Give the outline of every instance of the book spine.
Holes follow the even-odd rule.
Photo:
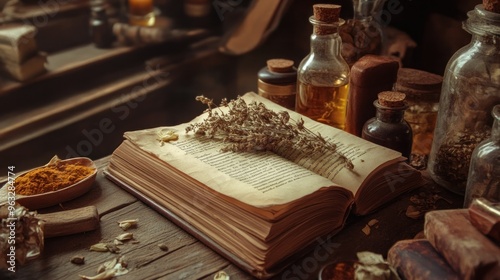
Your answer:
[[[470,223],[469,216],[467,209],[462,209],[458,210],[443,210],[428,212],[425,217],[424,232],[426,237],[436,250],[441,253],[453,269],[464,279],[500,279],[500,248],[480,232]]]
[[[435,279],[450,280],[459,279],[458,275],[449,265],[446,261],[433,247],[428,240],[422,239],[415,239],[413,240],[403,240],[396,243],[391,247],[388,253],[388,261],[396,270],[402,279],[413,280],[422,280]]]

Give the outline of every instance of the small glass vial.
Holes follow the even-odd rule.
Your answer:
[[[295,110],[297,73],[293,60],[284,59],[271,59],[267,61],[267,66],[263,67],[258,73],[258,94],[290,110]]]
[[[481,142],[473,151],[469,170],[464,203],[464,207],[467,208],[471,203],[474,198],[484,197],[485,198],[496,202],[500,202],[500,105],[496,105],[493,109],[492,114],[494,121],[491,133],[491,137]]]
[[[112,29],[108,21],[108,17],[106,11],[106,9],[102,6],[96,6],[92,8],[92,16],[90,20],[90,32],[92,41],[97,48],[107,48],[111,46],[113,40]]]
[[[470,43],[459,50],[451,57],[445,69],[441,94],[439,103],[438,116],[427,169],[432,179],[440,185],[457,194],[464,195],[469,171],[469,165],[474,148],[483,140],[490,136],[493,120],[490,113],[495,105],[500,103],[500,11],[488,11],[481,5],[476,5],[474,10],[468,12],[468,18],[463,25],[465,30],[472,34]]]
[[[344,21],[339,18],[341,6],[330,4],[317,4],[313,6],[314,15],[309,18],[313,26],[313,33],[310,38],[310,43],[311,49],[309,54],[303,59],[298,68],[297,74],[298,86],[295,110],[299,113],[318,121],[340,129],[345,129],[347,103],[349,88],[349,76],[350,70],[348,65],[341,55],[341,48],[342,42],[338,32],[338,28]]]
[[[410,163],[414,168],[421,170],[425,169],[427,165],[427,161],[431,148],[434,131],[437,118],[441,90],[443,78],[439,75],[420,70],[408,68],[401,68],[398,72],[397,80],[393,87],[394,91],[405,93],[408,107],[405,112],[405,120],[409,123],[412,128],[413,136],[413,142]]]
[[[405,111],[408,107],[405,100],[405,94],[392,91],[385,91],[378,94],[378,100],[375,100],[373,104],[376,108],[376,116],[365,123],[362,132],[362,138],[376,144],[401,152],[401,155],[409,159],[412,145],[412,132],[411,127],[404,119],[404,115]]]

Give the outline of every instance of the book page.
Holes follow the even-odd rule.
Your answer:
[[[243,97],[247,103],[255,101],[264,103],[268,108],[278,112],[286,110],[290,115],[291,119],[298,120],[303,118],[306,127],[315,133],[319,133],[324,138],[337,145],[337,151],[351,160],[354,165],[354,170],[347,169],[337,153],[326,153],[320,156],[313,156],[286,148],[279,150],[278,153],[282,156],[308,169],[329,179],[336,184],[356,193],[362,183],[373,174],[375,170],[405,159],[399,152],[377,145],[342,130],[326,125],[317,122],[293,111],[288,110],[254,93],[247,93]]]
[[[208,139],[185,133],[186,124],[173,127],[156,128],[139,131],[126,132],[125,137],[137,146],[159,158],[168,164],[182,171],[191,177],[220,193],[224,194],[256,207],[266,207],[288,203],[312,193],[323,187],[328,187],[334,185],[331,181],[305,168],[271,152],[256,152],[248,153],[220,152],[225,143],[212,139]],[[179,136],[178,140],[161,144],[157,139],[157,134],[167,131],[174,131]]]

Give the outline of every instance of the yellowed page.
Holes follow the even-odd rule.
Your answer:
[[[325,154],[320,157],[312,157],[297,152],[290,149],[283,149],[279,151],[280,155],[308,169],[329,179],[336,184],[356,193],[360,186],[367,177],[371,176],[376,169],[404,159],[399,152],[377,145],[339,129],[319,123],[295,112],[286,109],[254,93],[247,93],[243,97],[247,103],[255,101],[264,103],[268,108],[278,112],[286,110],[294,120],[303,119],[305,126],[315,133],[319,133],[325,138],[337,145],[337,150],[353,161],[354,167],[352,171],[345,168],[343,163],[335,153]]]
[[[321,188],[335,185],[341,186],[355,194],[364,180],[377,168],[402,159],[400,153],[371,143],[348,133],[316,122],[292,111],[288,111],[293,119],[303,118],[307,127],[314,132],[319,132],[325,137],[338,145],[338,150],[354,162],[354,170],[348,170],[335,153],[311,157],[290,149],[285,148],[277,154],[270,152],[237,153],[231,152],[224,153],[220,151],[225,144],[215,140],[196,136],[192,133],[186,134],[185,129],[189,124],[183,124],[172,127],[162,127],[124,133],[125,137],[136,145],[159,158],[216,191],[256,207],[265,207],[285,204],[310,194]],[[267,107],[276,111],[287,110],[282,107],[253,93],[247,93],[244,97],[247,103],[254,101],[263,102]],[[174,131],[179,136],[179,140],[161,144],[157,139],[158,135],[167,131]],[[203,114],[191,122],[200,122],[207,114]]]
[[[241,201],[245,203],[259,208],[288,203],[312,193],[323,187],[327,187],[332,185],[331,181],[271,152],[239,153],[228,152],[224,153],[220,151],[224,144],[217,141],[211,140],[185,133],[186,124],[177,126],[149,129],[140,131],[126,132],[125,137],[142,149],[150,153],[218,192]],[[157,139],[157,132],[173,130],[179,135],[179,140],[161,144]]]

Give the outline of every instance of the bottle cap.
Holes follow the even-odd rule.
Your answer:
[[[405,100],[406,96],[404,93],[392,91],[384,91],[378,94],[378,101],[380,105],[387,107],[395,108],[396,107],[401,107],[406,106]]]
[[[284,59],[269,59],[271,60],[267,60],[267,66],[270,71],[280,73],[285,73],[293,71],[294,62],[292,60]]]
[[[338,25],[341,6],[333,4],[314,4],[313,7],[313,15],[310,19],[311,22],[314,23],[314,32],[318,35],[326,35],[336,33]]]
[[[326,23],[333,23],[338,22],[340,14],[341,7],[340,5],[330,4],[314,4],[313,7],[314,18],[319,21]]]

